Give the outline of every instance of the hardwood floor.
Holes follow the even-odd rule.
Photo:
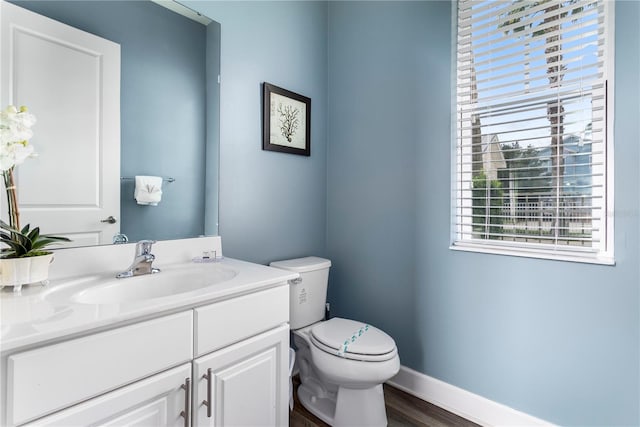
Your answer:
[[[389,427],[406,427],[410,426],[423,427],[478,427],[478,425],[436,406],[395,388],[385,384],[384,387],[386,408]],[[290,427],[328,427],[328,425],[306,410],[297,399],[297,389],[299,385],[299,379],[296,375],[293,379],[294,387],[294,408],[290,415]]]

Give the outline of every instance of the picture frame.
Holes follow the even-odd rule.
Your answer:
[[[262,146],[263,150],[310,156],[310,135],[311,99],[307,97],[279,87],[264,81],[263,86],[263,141]]]

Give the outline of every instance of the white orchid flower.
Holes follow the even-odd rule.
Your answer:
[[[35,156],[33,147],[27,141],[33,137],[33,133],[30,128],[35,124],[36,120],[35,116],[29,113],[26,107],[17,107],[10,105],[0,113],[0,171],[10,170],[13,166],[23,163],[26,158]]]
[[[34,156],[34,148],[30,145],[23,145],[19,143],[7,144],[1,147],[0,148],[0,170],[6,170],[16,165],[22,164],[27,158]]]

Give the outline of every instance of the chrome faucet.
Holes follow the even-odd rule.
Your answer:
[[[149,240],[142,240],[136,243],[135,257],[130,267],[126,270],[116,275],[116,278],[126,278],[140,275],[157,273],[161,270],[152,266],[152,262],[155,260],[155,256],[151,252],[152,245],[157,241]]]

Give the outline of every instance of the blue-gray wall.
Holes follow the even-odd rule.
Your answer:
[[[327,6],[326,2],[223,2],[187,1],[187,5],[221,23],[221,91],[220,186],[220,234],[223,238],[224,255],[261,263],[309,254],[324,255],[326,244],[326,152],[327,42],[326,38]],[[261,84],[265,81],[311,98],[311,157],[262,151],[262,115]]]
[[[364,320],[385,330],[398,341],[402,364],[407,365],[411,359],[422,360],[422,350],[416,344],[423,338],[415,323],[423,305],[417,301],[416,265],[427,262],[417,250],[418,185],[417,174],[424,143],[428,144],[433,156],[443,153],[438,163],[447,163],[448,135],[438,136],[433,131],[448,122],[448,100],[438,101],[438,94],[448,94],[448,40],[449,22],[428,15],[438,11],[438,3],[414,2],[401,6],[390,3],[330,2],[328,36],[329,43],[328,174],[328,254],[332,262],[329,297],[334,314]],[[443,174],[429,184],[447,191],[449,177]],[[439,208],[446,212],[448,203]],[[443,150],[434,145],[438,140]]]
[[[616,267],[450,252],[451,56],[451,3],[447,1],[399,2],[193,2],[189,4],[222,23],[221,233],[226,255],[261,262],[292,256],[327,255],[333,260],[329,297],[335,314],[362,319],[382,327],[397,339],[403,365],[554,423],[570,425],[640,425],[640,320],[639,181],[639,40],[640,4],[620,1],[617,8],[615,162]],[[311,158],[261,151],[260,82],[267,81],[313,98]]]
[[[164,183],[162,201],[155,207],[137,205],[133,199],[134,181],[123,181],[121,188],[121,212],[113,215],[121,218],[121,230],[133,241],[144,239],[169,239],[198,236],[204,233],[205,185],[205,115],[206,111],[205,82],[206,28],[202,25],[150,2],[134,1],[35,1],[13,1],[20,6],[115,42],[121,44],[121,176],[156,175],[176,178],[173,184]],[[214,185],[208,186],[210,197],[217,204],[217,176]],[[212,145],[217,144],[217,129],[211,129]],[[217,157],[208,173],[216,175]],[[209,208],[212,218],[217,212],[217,205]],[[211,71],[211,78],[217,82],[217,69]],[[209,231],[215,234],[215,217]]]
[[[331,273],[330,296],[336,314],[363,319],[388,331],[397,340],[403,365],[540,418],[563,425],[640,425],[640,366],[639,173],[639,41],[640,3],[618,1],[616,13],[615,170],[615,267],[449,251],[451,178],[451,2],[333,2],[329,3],[328,52],[328,224],[327,253],[334,263]]]

